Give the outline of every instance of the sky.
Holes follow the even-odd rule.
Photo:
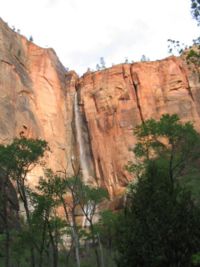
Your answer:
[[[85,0],[0,0],[0,16],[10,27],[14,26],[24,35],[28,38],[32,36],[35,44],[44,47],[52,47],[56,52],[61,61],[64,66],[74,70],[81,75],[89,68],[96,69],[96,64],[100,62],[100,57],[103,57],[107,67],[124,62],[126,58],[130,61],[140,61],[143,54],[151,60],[161,59],[168,56],[167,39],[174,39],[190,45],[193,39],[199,36],[200,28],[191,16],[190,10],[191,0]]]

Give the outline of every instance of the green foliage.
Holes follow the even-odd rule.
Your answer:
[[[24,175],[29,171],[30,171],[33,166],[38,163],[38,161],[44,154],[48,147],[46,141],[42,140],[33,139],[29,139],[22,137],[24,138],[16,138],[11,144],[5,145],[0,145],[0,168],[5,171],[5,173],[10,175],[12,179],[17,179],[17,177]]]
[[[169,266],[181,266],[185,267],[192,266],[194,255],[200,251],[200,232],[199,228],[200,216],[200,210],[193,200],[191,194],[184,181],[187,177],[191,177],[191,173],[199,173],[200,143],[200,138],[198,134],[190,123],[181,124],[177,115],[163,115],[159,121],[149,120],[137,127],[134,131],[138,139],[138,142],[133,150],[139,162],[138,170],[136,164],[129,164],[128,169],[133,172],[140,170],[137,181],[129,186],[127,198],[126,207],[118,221],[117,233],[119,237],[116,241],[118,252],[118,265],[121,267],[136,266],[140,267]]]
[[[105,64],[106,66],[105,61],[103,57],[100,57],[100,61],[101,69],[105,69],[106,68]]]
[[[172,176],[177,177],[181,174],[184,170],[186,175],[188,169],[188,165],[192,166],[198,159],[200,155],[200,136],[195,130],[191,123],[188,122],[184,124],[181,123],[177,115],[169,115],[167,114],[162,116],[160,120],[156,121],[152,119],[147,121],[141,125],[137,127],[134,132],[138,139],[138,142],[135,147],[134,150],[135,155],[145,164],[149,159],[154,158],[162,157],[163,161],[164,159],[168,165],[168,169]],[[129,164],[129,168],[132,166]]]
[[[80,183],[79,186],[78,192],[77,192],[80,203],[83,207],[83,205],[87,205],[89,203],[93,203],[93,205],[96,205],[100,203],[105,199],[108,198],[108,193],[105,189],[101,188],[99,188],[91,187],[82,183]]]
[[[188,64],[191,63],[198,67],[200,66],[200,46],[198,42],[198,45],[195,46],[195,51],[194,49],[190,49],[186,57],[187,62]]]
[[[44,154],[47,149],[47,144],[44,140],[27,139],[23,137],[14,139],[12,143],[7,145],[0,145],[0,168],[5,182],[2,183],[1,192],[1,196],[2,210],[1,215],[4,219],[4,230],[6,238],[4,243],[5,259],[5,266],[9,267],[11,259],[9,255],[16,255],[17,248],[14,244],[20,243],[22,239],[24,243],[29,244],[29,248],[31,256],[31,265],[34,265],[33,241],[31,233],[31,213],[29,207],[29,196],[30,190],[27,185],[26,182],[28,172],[30,172],[35,165],[39,163],[40,159]],[[27,221],[26,225],[19,235],[12,235],[9,222],[9,206],[8,197],[6,191],[11,179],[15,181],[16,187],[20,200],[23,204]],[[17,203],[13,204],[17,207]]]
[[[1,233],[0,244],[0,248],[2,252],[0,255],[0,265],[3,265],[3,260],[9,257],[10,264],[16,264],[21,267],[32,266],[50,266],[52,261],[54,266],[66,266],[70,258],[71,266],[80,266],[80,260],[85,264],[95,266],[95,258],[100,264],[99,252],[96,246],[100,243],[99,234],[99,230],[93,222],[93,217],[96,213],[96,208],[108,195],[106,191],[98,188],[94,188],[84,184],[80,177],[76,176],[68,177],[65,171],[54,174],[51,170],[46,170],[45,177],[41,177],[35,191],[29,187],[27,181],[27,174],[38,164],[43,164],[41,159],[48,148],[47,143],[41,140],[28,139],[24,138],[16,139],[10,144],[6,145],[0,145],[0,168],[5,175],[6,179],[12,179],[15,183],[19,198],[24,206],[23,215],[23,220],[20,221],[20,228],[15,233],[11,231],[7,223],[6,231]],[[93,259],[82,260],[83,256],[85,252],[79,242],[80,238],[84,242],[88,242],[90,247],[92,242],[92,248],[88,247],[88,251],[94,255]],[[87,229],[81,229],[77,222],[77,216],[82,213],[83,217],[88,219]],[[8,203],[6,196],[6,189],[1,196],[2,211],[7,211]],[[60,218],[58,215],[58,210],[64,212],[64,217]],[[74,259],[73,250],[76,257],[76,264]],[[4,253],[6,247],[8,254]],[[99,250],[104,251],[100,247]]]
[[[29,38],[30,43],[31,42],[33,42],[33,37],[31,35]]]
[[[141,60],[139,61],[144,62],[150,61],[150,60],[147,56],[143,55],[141,56]]]
[[[109,249],[110,251],[113,249],[114,245],[115,235],[117,235],[116,231],[116,227],[119,216],[119,214],[117,213],[115,213],[110,210],[103,210],[100,215],[100,219],[97,225],[98,232],[100,236],[102,242],[105,248]]]
[[[194,266],[199,266],[200,262],[200,252],[197,253],[192,256],[192,261]]]
[[[191,0],[191,9],[193,17],[199,22],[200,22],[200,0]]]
[[[188,54],[187,56],[187,60],[188,59],[195,57],[199,58],[200,56],[197,52],[192,49],[191,49]]]
[[[193,254],[199,251],[200,247],[200,232],[199,228],[200,214],[199,209],[195,207],[189,192],[181,187],[177,187],[172,193],[170,189],[170,181],[166,172],[162,167],[159,162],[153,160],[149,162],[146,172],[138,181],[133,191],[128,193],[130,197],[127,202],[127,206],[125,212],[119,220],[117,241],[119,254],[119,266],[146,266],[150,267],[159,266],[191,266],[191,258]]]
[[[168,53],[170,54],[177,55],[181,55],[186,48],[187,48],[185,44],[180,42],[181,41],[169,39],[167,40],[168,44]]]

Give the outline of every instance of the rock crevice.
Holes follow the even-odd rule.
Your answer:
[[[0,53],[1,57],[0,66],[0,139],[3,144],[22,134],[29,137],[46,139],[51,149],[46,158],[47,166],[55,170],[65,169],[66,173],[70,175],[77,174],[81,171],[88,183],[107,188],[111,197],[121,194],[132,177],[124,168],[128,161],[135,159],[131,150],[136,142],[133,132],[135,126],[150,118],[158,119],[164,113],[177,113],[182,121],[191,121],[199,132],[200,130],[200,86],[199,75],[196,68],[188,67],[184,59],[173,57],[153,62],[143,62],[131,64],[120,64],[101,71],[86,73],[80,79],[74,71],[67,72],[52,49],[42,49],[22,36],[15,33],[0,19]],[[37,183],[37,178],[42,172],[38,168],[30,177],[31,184]]]

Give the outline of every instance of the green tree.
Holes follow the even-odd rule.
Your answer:
[[[0,231],[2,239],[0,241],[1,245],[3,246],[1,250],[2,252],[2,257],[4,257],[5,266],[9,266],[10,265],[10,261],[11,253],[10,248],[12,241],[13,237],[11,235],[11,231],[18,230],[19,230],[19,205],[16,192],[14,187],[9,178],[7,174],[0,168]]]
[[[116,232],[115,234],[115,226],[118,219],[119,214],[110,210],[103,210],[100,215],[100,219],[98,223],[98,230],[103,244],[110,252],[112,255],[113,243]]]
[[[29,38],[29,41],[32,42],[33,42],[33,39],[32,34]]]
[[[181,176],[185,176],[193,170],[198,165],[197,163],[200,156],[200,137],[194,128],[192,124],[188,122],[184,124],[181,123],[177,115],[167,115],[163,115],[159,121],[155,121],[154,119],[150,119],[141,125],[135,128],[134,132],[137,137],[138,141],[133,151],[141,164],[136,164],[129,163],[128,170],[134,167],[145,167],[149,160],[152,159],[161,158],[166,165],[166,169],[168,172],[169,177],[171,181],[171,186],[173,190],[175,179]],[[198,173],[198,167],[197,170]]]
[[[105,69],[106,67],[105,61],[103,57],[100,57],[100,64],[101,68],[100,66],[101,69]]]
[[[45,250],[48,250],[48,243],[51,243],[52,247],[53,255],[53,267],[57,267],[58,263],[58,249],[57,234],[54,239],[55,233],[59,232],[57,226],[59,218],[56,216],[56,212],[57,204],[54,200],[51,195],[43,193],[41,189],[38,193],[32,193],[31,201],[34,209],[31,215],[31,233],[30,233],[34,246],[37,251],[39,256],[38,263],[38,267],[42,267],[43,263],[43,255]],[[40,227],[37,226],[40,225]],[[40,185],[40,180],[39,183]],[[39,185],[38,188],[39,190]]]
[[[85,223],[84,221],[85,226],[88,226],[90,231],[89,236],[91,238],[93,247],[95,252],[96,259],[97,265],[99,267],[104,266],[104,263],[103,254],[101,242],[98,231],[96,231],[95,223],[94,222],[94,218],[96,214],[98,206],[101,202],[107,198],[108,198],[108,193],[105,189],[101,188],[97,188],[86,185],[82,182],[80,182],[76,192],[77,196],[77,199],[79,199],[79,204],[85,218]],[[99,245],[99,251],[98,251],[96,243],[97,244]]]
[[[192,197],[189,189],[184,186],[184,178],[187,173],[188,176],[198,162],[200,153],[200,138],[198,134],[190,123],[181,124],[177,116],[163,115],[159,121],[149,120],[136,128],[135,133],[138,139],[134,152],[138,160],[138,164],[129,163],[128,170],[132,172],[137,171],[137,180],[129,186],[126,205],[125,209],[122,213],[117,230],[119,238],[116,243],[119,254],[118,261],[120,267],[137,266],[149,267],[160,266],[182,266],[187,267],[192,266],[192,255],[197,253],[200,248],[200,232],[199,228],[200,218],[200,211]]]
[[[41,179],[40,184],[40,189],[43,193],[47,194],[51,194],[54,199],[58,201],[63,208],[64,213],[66,222],[69,227],[71,231],[72,242],[75,249],[75,254],[76,258],[77,266],[80,267],[80,251],[79,232],[79,228],[77,224],[76,218],[76,214],[79,203],[77,192],[77,188],[81,182],[79,177],[68,177],[65,172],[60,173],[55,175],[51,170],[46,170],[46,179]]]
[[[44,154],[48,147],[47,142],[42,140],[29,139],[23,138],[18,138],[14,139],[12,143],[7,145],[0,145],[0,168],[5,175],[6,181],[11,180],[15,183],[20,200],[23,204],[27,221],[29,228],[31,228],[30,215],[29,195],[29,191],[27,185],[27,175],[39,162],[41,158]],[[35,262],[34,251],[33,247],[30,248],[31,256],[31,266],[35,267]],[[7,261],[9,261],[9,236],[7,232],[6,252],[7,250]],[[6,196],[3,201],[6,205],[7,201]],[[9,266],[9,262],[7,262],[5,266]]]
[[[168,53],[170,54],[177,55],[181,55],[186,48],[187,48],[185,44],[184,43],[180,43],[180,41],[169,39],[167,40],[168,44]]]
[[[200,20],[200,0],[191,0],[191,9],[193,17],[198,21],[199,24]]]
[[[170,39],[166,40],[168,41],[168,53],[171,54],[179,56],[178,55],[184,56],[181,58],[184,58],[185,57],[187,64],[192,64],[193,68],[194,71],[198,73],[199,72],[200,60],[200,37],[197,38],[193,40],[193,45],[191,46],[185,45],[185,44],[180,42],[180,41]],[[191,12],[194,19],[198,22],[198,26],[199,26],[200,18],[200,0],[191,0]]]
[[[187,64],[192,64],[194,68],[195,72],[199,73],[200,59],[200,37],[199,37],[193,40],[193,46],[188,50],[186,50],[186,60]],[[198,22],[198,26],[199,26],[200,18],[200,1],[198,0],[191,0],[191,12],[194,19]]]
[[[146,56],[143,54],[141,57],[141,61],[140,59],[141,62],[146,62],[151,60]]]

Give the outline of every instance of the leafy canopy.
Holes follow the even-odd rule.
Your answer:
[[[44,154],[48,147],[47,142],[43,140],[33,139],[29,139],[22,137],[24,138],[16,138],[11,144],[5,145],[0,144],[0,168],[5,171],[5,173],[12,175],[13,175],[13,178],[17,175],[27,174],[26,173],[33,167],[37,164],[39,160]]]
[[[200,22],[200,0],[191,0],[191,9],[193,17],[199,22]]]
[[[195,255],[200,251],[200,232],[199,228],[200,216],[200,211],[198,207],[195,203],[188,188],[183,184],[183,179],[186,174],[189,178],[195,164],[199,175],[200,143],[200,138],[190,122],[182,125],[177,115],[170,115],[166,114],[158,121],[151,119],[135,128],[135,133],[139,141],[133,150],[139,163],[129,163],[128,170],[138,174],[136,183],[130,185],[127,197],[126,207],[118,221],[116,244],[118,252],[118,262],[120,267],[139,266],[137,267],[172,266],[182,266],[186,267],[191,266]]]

